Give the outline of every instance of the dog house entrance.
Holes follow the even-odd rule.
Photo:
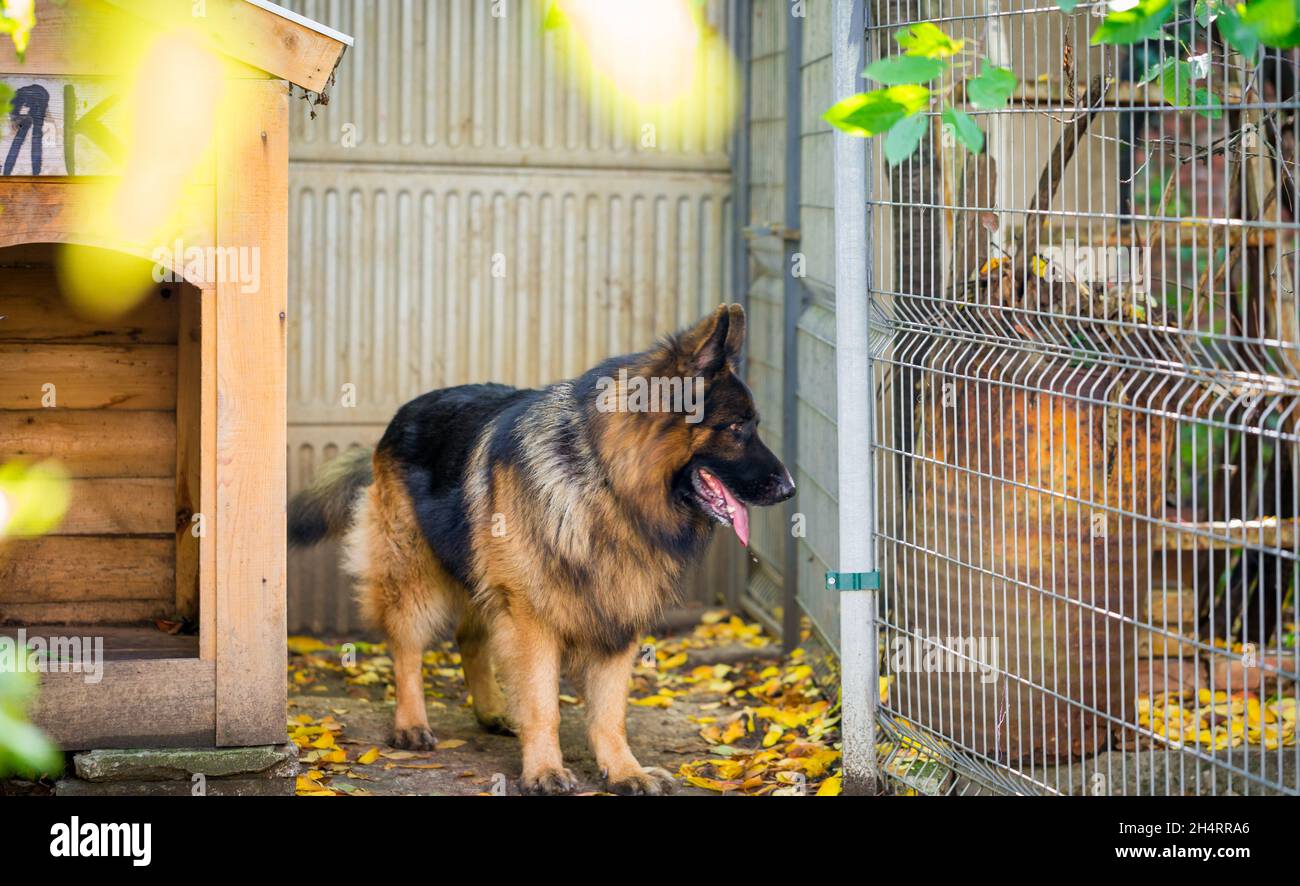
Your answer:
[[[0,248],[0,462],[53,460],[69,477],[70,503],[60,526],[35,538],[10,538],[0,545],[0,634],[26,638],[32,648],[56,649],[50,638],[101,640],[104,660],[199,657],[199,537],[194,531],[200,500],[202,335],[200,290],[186,283],[156,283],[134,308],[109,320],[93,319],[72,309],[61,281],[59,246],[43,244]],[[120,269],[123,257],[103,252]],[[141,269],[149,280],[151,265],[141,261]],[[102,251],[82,250],[91,257]]]

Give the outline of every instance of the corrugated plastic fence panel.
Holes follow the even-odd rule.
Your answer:
[[[722,112],[693,139],[676,138],[672,125],[660,126],[654,150],[622,136],[627,127],[610,108],[594,108],[574,85],[556,51],[559,34],[542,30],[540,3],[495,4],[476,0],[296,0],[288,6],[356,37],[323,107],[304,102],[294,120],[290,178],[290,492],[300,488],[318,463],[351,445],[370,445],[402,402],[436,387],[491,380],[520,385],[542,384],[575,374],[611,354],[639,349],[731,297],[728,132]],[[290,629],[344,633],[357,627],[346,584],[335,569],[332,550],[290,554]],[[692,599],[712,599],[737,569],[735,544],[716,551],[689,593]],[[725,33],[725,2],[708,3],[709,18]]]

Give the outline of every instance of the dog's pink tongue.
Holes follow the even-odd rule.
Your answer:
[[[724,484],[720,484],[727,505],[731,508],[732,526],[738,538],[744,546],[748,546],[749,530],[749,524],[747,507],[736,499],[729,491]]]

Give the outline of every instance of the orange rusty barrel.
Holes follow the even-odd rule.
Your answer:
[[[890,691],[896,712],[992,762],[1015,765],[1052,763],[1103,748],[1108,732],[1128,720],[1136,693],[1133,675],[1135,609],[1149,585],[1151,521],[1163,508],[1165,468],[1175,443],[1174,422],[1158,408],[1174,401],[1168,381],[1152,374],[1049,361],[1035,363],[982,349],[966,353],[959,373],[936,372],[918,406],[909,494],[897,512],[893,563],[887,563],[894,589],[884,652],[894,684]]]

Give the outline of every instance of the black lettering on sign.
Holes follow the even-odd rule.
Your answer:
[[[11,175],[25,140],[31,138],[31,175],[41,175],[44,124],[49,102],[49,93],[43,86],[33,84],[17,88],[11,106],[11,120],[17,127],[14,138],[4,162],[3,176]]]
[[[64,150],[67,175],[76,175],[75,144],[78,135],[87,137],[115,162],[121,162],[124,152],[123,146],[101,121],[101,117],[117,103],[117,95],[111,95],[101,101],[79,118],[76,118],[76,97],[74,85],[70,83],[64,86],[64,111],[65,117]]]

